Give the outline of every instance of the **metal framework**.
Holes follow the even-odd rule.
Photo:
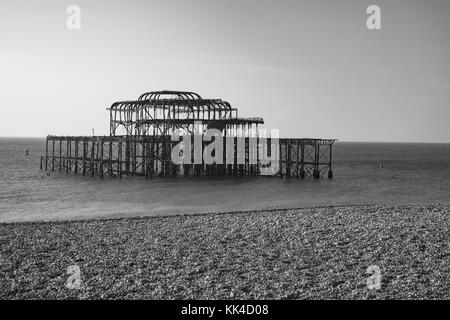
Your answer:
[[[262,174],[262,169],[265,165],[258,156],[261,148],[270,152],[274,139],[260,139],[258,133],[258,126],[264,123],[262,118],[246,118],[238,117],[238,110],[222,99],[204,99],[195,92],[170,91],[156,91],[142,94],[137,100],[116,102],[108,109],[110,113],[110,136],[48,136],[46,140],[46,154],[41,159],[41,169],[64,172],[71,172],[100,177],[108,176],[141,175],[150,178],[154,176],[176,175],[239,176],[250,175],[254,176]],[[331,164],[333,139],[276,139],[278,143],[275,152],[278,153],[276,170],[272,175],[301,178],[310,177],[319,178],[327,173],[329,178],[333,177]],[[224,149],[233,151],[231,162],[224,151],[224,160],[220,163],[174,164],[170,156],[177,142],[171,139],[176,132],[188,135],[194,135],[199,132],[204,132],[211,127],[218,130],[222,133]],[[210,142],[201,141],[201,155]],[[237,156],[239,147],[242,147],[242,157]]]
[[[238,126],[243,126],[252,127],[264,123],[262,118],[239,118],[237,108],[232,108],[229,103],[220,99],[204,99],[198,94],[191,92],[169,91],[146,92],[134,101],[124,101],[116,102],[108,109],[110,112],[110,135],[114,136],[122,134],[127,135],[144,136],[148,135],[159,136],[171,135],[176,130],[184,129],[192,134],[195,122],[202,122],[204,129],[211,127],[228,131]]]

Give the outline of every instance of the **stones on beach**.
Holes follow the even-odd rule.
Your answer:
[[[67,298],[134,299],[138,298],[161,299],[228,299],[383,298],[449,298],[450,284],[448,233],[449,227],[449,207],[445,205],[429,206],[365,206],[263,211],[242,213],[99,220],[88,220],[68,222],[0,224],[2,263],[0,267],[0,298]],[[75,264],[80,268],[82,283],[80,290],[70,290],[65,286],[68,278],[67,267]],[[367,268],[372,265],[379,266],[382,275],[380,288],[375,290],[367,289]]]

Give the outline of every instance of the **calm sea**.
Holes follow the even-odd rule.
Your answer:
[[[95,217],[156,215],[226,211],[273,208],[358,204],[407,204],[450,203],[450,144],[357,143],[337,142],[334,148],[334,179],[303,180],[268,177],[227,179],[189,178],[155,178],[149,181],[139,177],[125,178],[108,178],[102,179],[55,173],[50,174],[39,170],[39,161],[45,146],[44,139],[16,138],[0,138],[0,222],[65,219],[75,219]],[[25,155],[25,149],[29,149],[29,156]]]

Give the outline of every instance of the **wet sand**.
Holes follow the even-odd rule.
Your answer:
[[[89,299],[228,299],[365,299],[407,299],[411,298],[450,299],[450,286],[449,205],[426,205],[420,206],[362,206],[258,211],[217,214],[47,222],[35,222],[0,224],[1,257],[0,272],[0,299],[61,299],[70,298]],[[66,273],[70,266],[79,266],[82,286],[72,289],[66,287],[71,274]],[[380,289],[368,289],[367,279],[373,275],[366,271],[370,265],[381,271]]]

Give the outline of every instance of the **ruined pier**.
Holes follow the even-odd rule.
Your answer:
[[[289,139],[262,135],[259,126],[264,123],[262,118],[246,118],[238,117],[237,109],[221,99],[203,99],[197,93],[173,91],[145,92],[138,100],[117,102],[108,109],[110,113],[110,136],[47,136],[45,154],[41,159],[40,167],[45,170],[101,177],[143,176],[150,178],[157,176],[252,176],[265,175],[298,178],[314,177],[319,178],[324,176],[333,177],[332,164],[332,147],[335,139]],[[214,162],[206,161],[205,154],[213,141],[221,143],[219,149],[212,151]],[[179,153],[185,155],[183,162],[176,162],[173,157]],[[180,139],[186,143],[186,138],[190,142],[180,149],[176,149]],[[205,135],[214,128],[213,138],[205,139]],[[175,135],[184,137],[176,140]],[[199,142],[195,140],[196,136],[200,137]]]

